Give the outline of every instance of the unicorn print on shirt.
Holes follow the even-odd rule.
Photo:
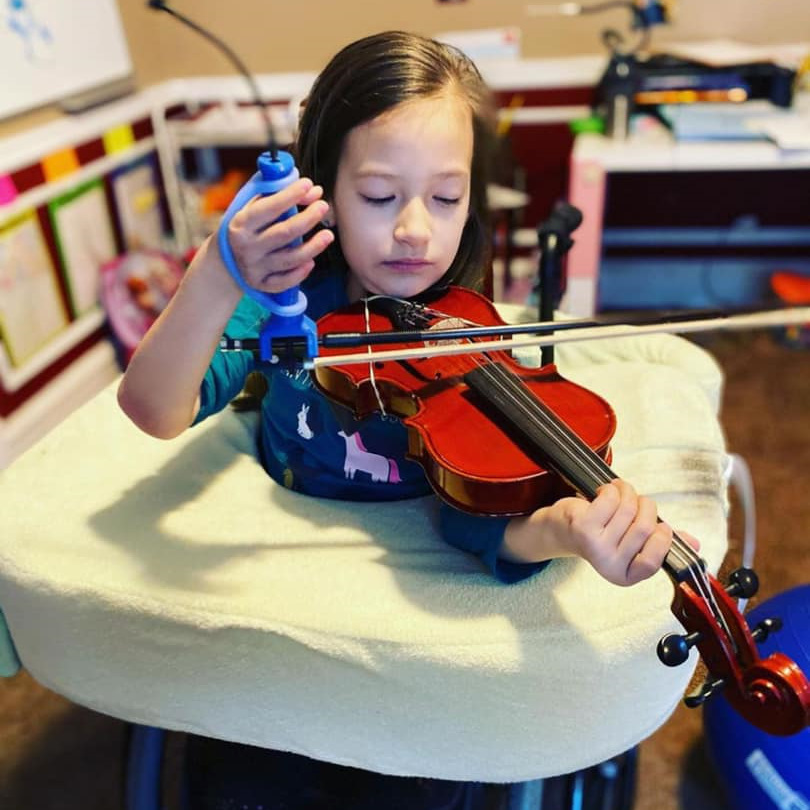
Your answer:
[[[355,474],[358,470],[369,474],[373,482],[401,483],[398,465],[395,460],[376,453],[370,452],[365,448],[359,433],[348,435],[340,430],[337,434],[344,439],[346,446],[346,456],[344,464],[344,471],[347,478],[354,479]]]

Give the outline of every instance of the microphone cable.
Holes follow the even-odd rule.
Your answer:
[[[278,146],[268,109],[253,76],[239,56],[221,39],[186,16],[173,8],[162,0],[148,0],[147,6],[153,9],[166,12],[214,44],[231,62],[248,83],[254,103],[258,108],[263,118],[267,134],[269,152],[273,161],[278,160]]]

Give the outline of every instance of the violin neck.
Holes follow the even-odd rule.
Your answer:
[[[543,465],[551,468],[587,499],[595,499],[598,488],[618,477],[601,457],[587,445],[541,401],[530,391],[519,377],[501,363],[493,362],[481,365],[464,375],[468,386],[505,420],[504,426],[516,437],[522,450]]]
[[[464,375],[466,384],[504,419],[509,432],[516,435],[523,450],[559,475],[575,490],[589,500],[595,499],[599,487],[619,478],[600,455],[593,450],[550,409],[535,396],[518,376],[501,363],[493,362],[481,365]],[[672,546],[661,566],[676,583],[682,581],[692,574],[694,565],[704,565],[690,545],[674,534]]]

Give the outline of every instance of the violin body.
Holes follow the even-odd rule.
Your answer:
[[[545,460],[525,446],[509,427],[493,417],[490,407],[468,386],[464,375],[482,365],[480,356],[472,355],[369,363],[366,348],[360,348],[358,364],[335,368],[323,365],[313,371],[316,384],[329,397],[352,410],[359,419],[382,409],[403,419],[409,430],[409,457],[421,464],[434,490],[457,508],[483,515],[524,515],[565,495],[572,495],[576,488],[545,466]],[[615,415],[606,401],[594,393],[561,377],[552,364],[539,368],[525,368],[507,354],[498,351],[497,362],[508,369],[539,401],[543,402],[603,459],[609,459],[609,444],[616,427]],[[430,324],[431,328],[458,327],[458,318],[484,325],[504,324],[490,300],[466,289],[452,288],[435,305],[443,313]],[[358,317],[366,321],[362,302],[319,319],[318,329],[328,332],[350,331],[358,327]],[[370,311],[368,329],[373,332],[394,329],[391,315]],[[328,359],[329,348],[320,354]]]

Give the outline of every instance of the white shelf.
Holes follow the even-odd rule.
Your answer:
[[[192,120],[176,119],[169,122],[171,133],[177,147],[189,147],[212,146],[222,147],[233,146],[266,146],[268,142],[268,135],[264,117],[258,108],[239,106],[230,100],[203,112]],[[288,105],[268,105],[267,109],[277,143],[284,145],[293,141],[296,119],[292,112],[293,106],[297,117],[298,102]]]

